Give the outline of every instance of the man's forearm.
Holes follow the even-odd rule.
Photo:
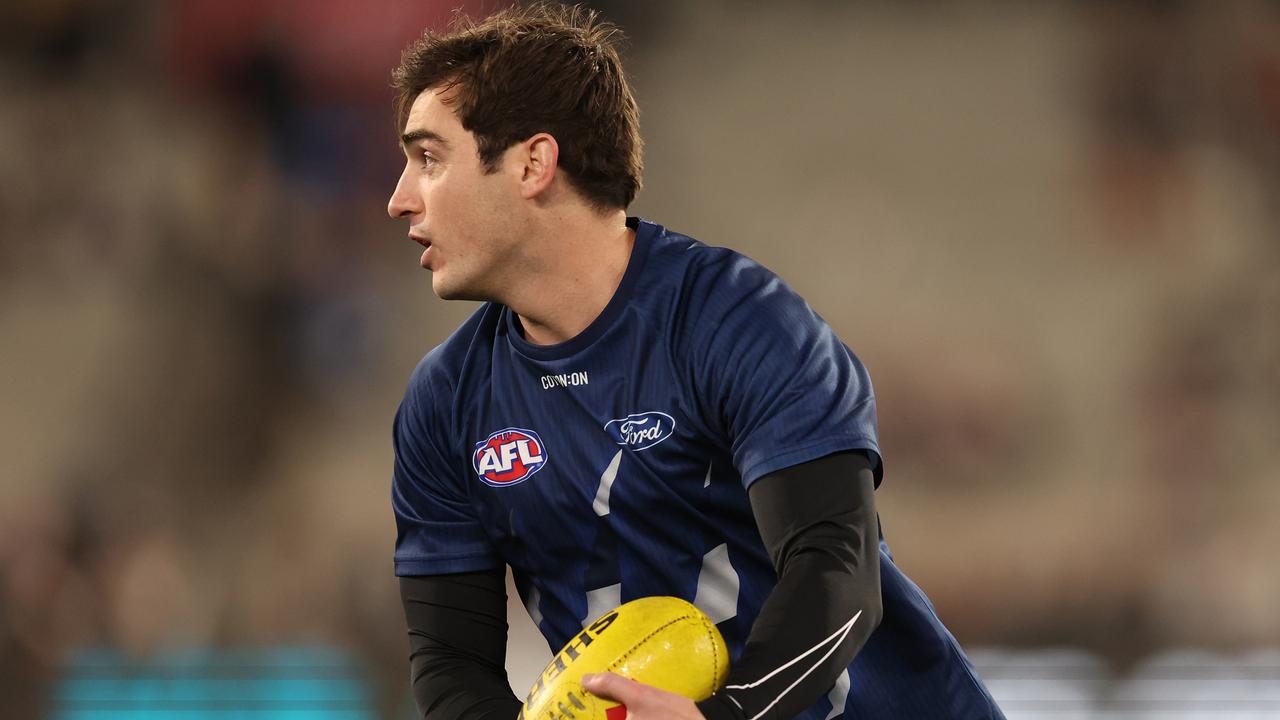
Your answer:
[[[401,577],[401,594],[409,630],[412,689],[420,716],[429,720],[514,720],[522,706],[512,693],[504,667],[507,637],[505,575],[501,568],[491,571],[424,577]]]
[[[780,720],[793,717],[829,689],[878,625],[881,614],[877,523],[874,506],[874,480],[869,460],[861,454],[843,453],[790,468],[760,479],[750,491],[762,537],[779,572],[779,579],[752,627],[745,649],[734,664],[724,689],[698,707],[709,720]]]

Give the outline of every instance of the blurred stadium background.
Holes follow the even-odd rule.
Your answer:
[[[1037,718],[1280,718],[1280,274],[1280,5],[1262,0],[1067,2],[624,2],[594,3],[630,32],[627,60],[641,103],[648,172],[635,213],[762,260],[798,288],[866,362],[877,384],[888,476],[879,496],[887,535],[901,563],[927,590],[1014,720]],[[390,118],[389,72],[404,44],[459,4],[480,13],[498,2],[366,0],[11,0],[0,6],[0,708],[3,718],[410,718],[405,639],[389,554],[394,536],[388,502],[391,418],[412,365],[472,309],[436,300],[403,228],[383,210],[402,163]],[[511,683],[522,691],[549,654],[513,601]]]

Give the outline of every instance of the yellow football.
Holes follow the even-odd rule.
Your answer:
[[[622,706],[587,693],[581,686],[582,677],[588,673],[609,671],[698,701],[709,697],[727,677],[729,662],[727,648],[719,631],[707,616],[692,604],[679,598],[659,596],[638,599],[624,604],[590,623],[557,654],[535,682],[525,700],[520,717],[525,720],[620,720],[626,716]]]

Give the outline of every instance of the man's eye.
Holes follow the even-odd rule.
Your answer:
[[[432,168],[436,163],[437,161],[430,153],[424,152],[422,154],[422,163],[424,168]]]

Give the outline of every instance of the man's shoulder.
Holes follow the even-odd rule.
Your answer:
[[[501,317],[501,306],[486,302],[444,340],[425,354],[411,374],[409,384],[409,394],[419,398],[451,396],[462,382],[468,370],[474,368],[477,355],[486,358]]]
[[[757,261],[734,249],[710,244],[681,233],[660,226],[651,259],[659,268],[658,277],[675,281],[681,295],[681,302],[701,305],[718,297],[730,297],[737,301],[761,288],[781,281],[775,273]]]
[[[720,356],[729,337],[742,333],[771,337],[801,330],[791,325],[798,323],[807,328],[812,322],[807,304],[774,272],[759,262],[734,249],[709,244],[693,237],[658,226],[649,256],[648,284],[642,291],[641,305],[663,325],[674,356],[686,358],[695,363]]]

